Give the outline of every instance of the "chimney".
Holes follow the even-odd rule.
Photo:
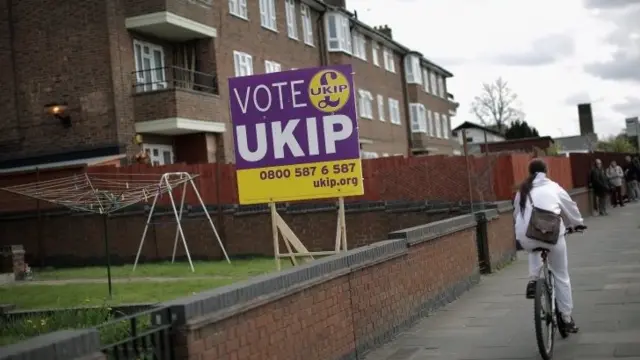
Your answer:
[[[594,129],[592,111],[590,102],[585,104],[578,104],[578,114],[579,118],[580,134],[583,135],[594,134]]]
[[[346,9],[346,0],[325,0],[324,2],[328,5],[333,6],[344,9]]]
[[[391,39],[393,38],[392,35],[392,30],[389,26],[385,24],[386,25],[374,27],[374,29],[384,34]]]

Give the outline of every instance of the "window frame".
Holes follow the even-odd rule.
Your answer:
[[[380,51],[380,44],[377,42],[372,40],[372,62],[375,66],[380,67],[380,61],[379,57]]]
[[[325,22],[326,32],[327,50],[330,52],[342,52],[351,55],[352,53],[352,40],[350,26],[350,20],[346,15],[335,12],[327,13]],[[335,34],[332,34],[332,22],[335,27]]]
[[[300,7],[302,23],[303,36],[303,40],[305,44],[311,46],[315,46],[314,37],[313,24],[311,14],[311,9],[308,4],[301,3],[301,7]]]
[[[387,47],[383,47],[383,54],[384,66],[385,70],[390,71],[388,72],[396,73],[395,62],[395,57],[393,51]]]
[[[233,50],[234,63],[234,67],[235,77],[250,76],[254,74],[253,63],[253,58],[250,54],[239,51]],[[241,66],[248,66],[250,70],[248,74],[239,74],[239,70],[241,69]],[[239,63],[244,61],[244,64]]]
[[[364,61],[367,61],[366,40],[365,35],[357,31],[352,31],[352,52],[353,56],[358,58]]]
[[[362,118],[372,120],[373,118],[373,98],[372,93],[368,91],[363,89],[358,89],[358,101],[359,117]]]
[[[442,125],[440,117],[440,113],[433,111],[434,115],[435,133],[435,137],[438,138],[442,138],[442,132],[441,125]]]
[[[437,78],[438,84],[439,96],[444,99],[445,97],[446,99],[445,82],[445,77],[443,76],[438,76]]]
[[[435,137],[435,127],[432,110],[428,109],[427,110],[427,134],[432,137]]]
[[[430,86],[431,90],[430,93],[435,96],[438,96],[438,92],[437,75],[435,72],[431,71],[430,72]]]
[[[277,13],[275,4],[276,0],[259,0],[260,16],[261,20],[260,22],[262,27],[266,29],[271,31],[278,32],[277,27]]]
[[[406,78],[406,82],[409,84],[413,84],[422,85],[422,73],[420,63],[420,58],[416,55],[412,54],[405,57],[404,62]]]
[[[175,162],[175,154],[173,145],[161,144],[147,143],[143,143],[142,146],[143,151],[146,152],[149,157],[150,163],[154,166],[160,166],[174,164]],[[170,155],[171,159],[171,163],[166,163],[164,157],[164,152],[168,151]],[[158,155],[153,155],[153,150],[158,150]],[[156,159],[158,163],[153,163]]]
[[[388,104],[390,117],[390,123],[394,124],[395,125],[402,125],[401,118],[399,102],[397,99],[389,98],[388,99]]]
[[[378,116],[379,120],[384,122],[386,121],[385,110],[385,103],[384,96],[380,94],[377,94],[376,98],[377,104]]]
[[[229,14],[238,18],[245,20],[249,20],[248,17],[247,0],[229,0]]]
[[[423,89],[425,93],[431,93],[430,89],[429,76],[430,72],[429,69],[425,68],[422,69],[423,73]]]
[[[410,111],[410,115],[411,129],[412,133],[422,133],[427,134],[427,128],[426,109],[424,105],[419,103],[409,103]]]
[[[449,121],[449,117],[445,114],[441,114],[442,129],[443,137],[444,139],[448,139],[450,138]]]
[[[167,88],[165,55],[164,48],[160,45],[134,39],[133,44],[134,59],[136,74],[136,92],[145,92],[149,91],[162,90]],[[145,70],[144,61],[145,59],[149,60],[150,68]],[[156,53],[160,53],[160,64],[156,64]],[[145,47],[149,49],[149,53],[145,55],[144,50]],[[148,74],[149,78],[146,77]]]
[[[285,0],[285,16],[286,20],[288,37],[293,40],[299,40],[299,35],[297,21],[297,14],[295,5],[296,1],[294,0]]]
[[[269,60],[265,60],[264,64],[265,66],[265,73],[272,73],[281,72],[282,70],[282,66],[280,63],[273,61]]]

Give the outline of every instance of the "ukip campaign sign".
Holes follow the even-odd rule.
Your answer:
[[[245,204],[301,200],[362,195],[364,193],[352,71],[351,65],[334,66],[302,69],[229,79],[230,107],[234,136],[239,202]]]

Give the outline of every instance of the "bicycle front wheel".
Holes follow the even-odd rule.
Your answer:
[[[555,333],[555,328],[553,322],[553,318],[555,315],[552,308],[550,288],[544,278],[542,278],[537,280],[534,302],[534,313],[535,329],[538,348],[541,355],[544,360],[551,360],[553,356]]]

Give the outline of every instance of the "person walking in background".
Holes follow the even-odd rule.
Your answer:
[[[614,161],[612,161],[606,172],[607,177],[611,185],[611,198],[613,207],[619,206],[623,207],[624,205],[622,197],[622,184],[624,173],[621,167]]]
[[[638,182],[640,174],[640,169],[637,165],[637,161],[632,160],[631,156],[625,156],[625,164],[623,169],[625,177],[626,187],[628,197],[630,202],[633,201],[638,201],[640,198],[640,191]]]
[[[604,170],[602,167],[602,163],[600,159],[596,159],[593,167],[590,173],[589,180],[589,186],[593,191],[595,198],[594,200],[595,202],[596,211],[598,211],[599,215],[607,215],[606,206],[606,202],[607,194],[610,188],[609,183]]]

